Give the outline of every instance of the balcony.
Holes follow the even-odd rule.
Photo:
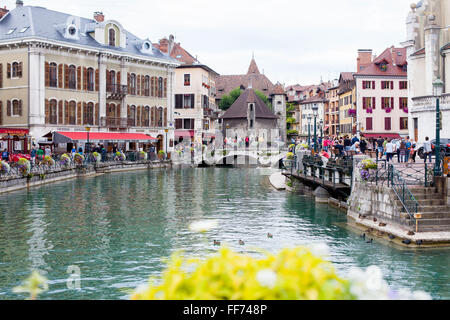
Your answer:
[[[127,126],[127,119],[125,118],[118,118],[106,117],[102,117],[101,120],[101,126],[111,128],[126,128]]]
[[[128,91],[128,86],[126,85],[109,84],[106,86],[107,98],[108,99],[117,100],[121,100],[127,95]]]

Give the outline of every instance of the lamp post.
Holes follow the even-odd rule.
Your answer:
[[[166,158],[167,160],[168,152],[168,148],[167,143],[168,137],[167,135],[169,131],[168,129],[165,129],[166,139],[165,137],[165,141],[166,149],[165,147],[166,154]]]
[[[85,127],[85,129],[87,132],[87,143],[85,147],[85,153],[87,154],[91,152],[91,147],[89,137],[90,130],[91,128],[89,127]]]
[[[441,122],[440,103],[440,96],[442,96],[444,83],[438,77],[433,84],[433,92],[436,99],[436,137],[435,150],[436,156],[435,154],[436,159],[435,163],[434,174],[436,176],[441,176],[442,174],[441,168],[440,163],[441,165],[440,152],[440,138]]]
[[[321,147],[322,150],[323,140],[323,120],[321,119],[319,123],[320,123],[320,138],[322,142]]]
[[[317,104],[314,104],[312,107],[313,112],[314,116],[314,150],[317,154],[317,122],[318,108]]]
[[[307,115],[308,125],[308,148],[311,149],[311,134],[310,130],[312,118],[311,114]]]

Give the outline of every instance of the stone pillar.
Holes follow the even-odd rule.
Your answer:
[[[436,23],[436,16],[432,14],[427,17],[427,26],[424,30],[425,36],[425,50],[426,54],[425,59],[425,77],[426,95],[433,95],[433,83],[440,75],[440,67],[439,69],[440,61],[440,41],[439,37],[441,28]]]
[[[328,200],[330,196],[327,190],[321,187],[316,187],[318,188],[314,191],[315,201],[317,203],[328,203]]]
[[[34,127],[45,127],[45,55],[40,48],[30,45],[29,50],[29,99],[28,103],[29,113],[29,123],[33,136],[35,131],[38,135],[40,134],[39,129]],[[41,137],[35,136],[36,140]]]
[[[128,76],[127,78],[128,72],[128,61],[126,58],[122,58],[121,63],[121,81],[120,85],[128,85]],[[127,119],[128,115],[127,114],[127,95],[122,99],[121,103],[121,107],[120,114],[122,119]]]
[[[371,158],[367,155],[357,155],[353,157],[353,165],[352,184],[352,192],[353,194],[356,183],[356,179],[359,173],[358,168],[359,163],[364,160],[366,159],[370,159]]]
[[[107,59],[104,55],[100,55],[99,60],[99,99],[98,104],[99,102],[99,115],[100,119],[99,120],[104,117],[106,117],[106,63]],[[101,121],[99,121],[99,125],[101,125]]]

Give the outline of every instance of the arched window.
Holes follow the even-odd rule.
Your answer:
[[[136,107],[133,105],[129,107],[128,114],[128,125],[131,126],[135,126],[136,121]]]
[[[93,68],[88,68],[87,71],[87,75],[88,81],[87,90],[90,91],[94,91],[95,79],[95,72]]]
[[[158,79],[158,97],[161,98],[163,97],[163,79],[164,78],[160,77]]]
[[[149,122],[150,116],[150,109],[148,106],[144,108],[143,114],[142,118],[143,116],[143,126],[145,127],[149,127],[150,125],[150,120]]]
[[[77,73],[76,66],[72,65],[70,65],[68,69],[69,88],[70,89],[76,89],[76,81]]]
[[[57,102],[54,98],[53,100],[50,100],[49,105],[49,123],[52,124],[57,124]]]
[[[116,72],[113,70],[111,70],[109,74],[109,78],[108,80],[109,86],[108,91],[111,92],[115,92],[116,82]]]
[[[94,105],[92,102],[88,102],[83,111],[83,123],[89,125],[93,125],[94,123]]]
[[[13,78],[21,77],[21,73],[19,76],[19,63],[17,62],[13,62],[15,63],[12,63],[11,71],[12,77]]]
[[[69,104],[69,124],[72,125],[76,125],[76,102],[74,101],[70,101]]]
[[[49,68],[49,86],[52,87],[57,87],[57,64],[55,63],[50,63]]]
[[[146,96],[150,96],[150,78],[147,74],[147,76],[145,76],[144,85],[144,95]]]
[[[135,95],[136,95],[136,73],[135,75],[134,73],[130,75],[130,94]]]
[[[115,28],[110,28],[109,31],[109,45],[112,46],[116,46],[116,33],[114,29]]]

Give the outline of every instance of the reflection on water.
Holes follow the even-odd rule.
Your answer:
[[[203,257],[218,250],[213,244],[214,238],[238,251],[258,256],[257,247],[275,252],[284,247],[326,242],[331,250],[330,258],[342,276],[350,266],[366,267],[374,264],[381,267],[390,285],[397,288],[402,287],[430,292],[434,298],[450,299],[449,249],[413,251],[403,250],[378,243],[368,244],[344,226],[346,219],[344,214],[326,205],[317,205],[308,197],[289,194],[271,189],[268,182],[268,170],[252,169],[209,169],[156,170],[124,173],[68,181],[0,196],[0,299],[9,299],[22,297],[12,293],[12,288],[17,285],[34,269],[40,269],[49,279],[50,290],[40,297],[44,299],[107,299],[128,298],[124,289],[136,287],[147,280],[150,275],[159,276],[164,267],[162,259],[181,249],[191,255]],[[188,224],[203,217],[219,220],[219,227],[205,237],[188,231]],[[78,266],[81,271],[81,290],[68,290],[66,283],[68,266]],[[245,247],[238,244],[239,238],[245,241]],[[267,239],[268,231],[275,236]]]

